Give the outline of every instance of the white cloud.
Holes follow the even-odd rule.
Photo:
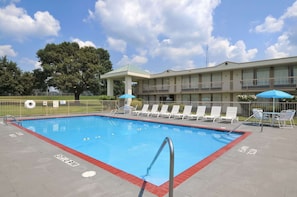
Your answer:
[[[21,65],[23,70],[26,71],[30,71],[34,69],[41,69],[41,63],[35,60],[34,60],[27,58],[23,58],[19,61],[18,65],[19,64]]]
[[[285,57],[292,56],[296,55],[297,47],[297,32],[296,28],[297,22],[296,24],[297,18],[297,1],[295,1],[284,13],[279,19],[275,20],[276,21],[280,21],[282,22],[281,29],[282,31],[279,36],[278,34],[277,41],[266,48],[265,53],[267,58],[280,58]],[[264,32],[273,33],[273,31],[262,31]],[[293,20],[288,20],[288,19],[292,19]]]
[[[96,45],[91,41],[83,41],[77,38],[73,38],[71,39],[73,43],[74,42],[78,43],[78,44],[80,48],[87,47],[92,47],[96,48]]]
[[[117,37],[123,43],[127,43],[133,48],[140,49],[144,48],[152,56],[166,56],[167,59],[175,59],[179,57],[201,54],[203,52],[201,49],[206,42],[212,30],[212,13],[215,8],[220,2],[219,0],[213,1],[204,0],[204,1],[191,1],[168,0],[144,1],[134,0],[128,1],[122,0],[116,1],[109,1],[97,0],[94,11],[89,11],[89,18],[98,19],[109,36],[108,41],[110,45],[114,40],[109,39]],[[123,48],[122,44],[120,48],[123,53]]]
[[[0,8],[0,33],[4,36],[8,37],[12,37],[17,40],[22,41],[28,37],[40,37],[53,36],[57,36],[60,29],[60,25],[58,20],[57,20],[47,11],[43,12],[39,11],[35,13],[33,18],[27,14],[25,9],[16,7],[13,3],[3,8]]]
[[[284,18],[297,17],[297,1],[295,1],[292,6],[288,8],[284,15],[281,17]]]
[[[113,50],[122,52],[123,53],[125,52],[127,44],[124,40],[112,38],[113,37],[109,37],[108,36],[107,41],[109,45],[109,48]]]
[[[187,60],[186,62],[182,62],[178,65],[172,67],[172,70],[177,70],[175,71],[180,70],[185,70],[194,69],[196,67],[193,60]]]
[[[11,57],[15,57],[17,54],[14,50],[11,45],[0,45],[0,57],[7,56]]]
[[[271,16],[268,16],[265,18],[265,22],[263,24],[259,25],[256,26],[255,29],[256,32],[261,32],[259,33],[267,32],[269,33],[281,31],[284,24],[284,21],[281,19],[277,19]]]
[[[295,45],[290,42],[290,37],[287,33],[284,34],[280,36],[279,37],[276,43],[268,47],[265,52],[268,59],[269,58],[278,58],[287,57],[295,54],[296,56],[297,47],[296,43]],[[297,35],[295,35],[296,36],[297,38]]]
[[[212,38],[210,41],[208,52],[211,60],[215,57],[216,57],[216,59],[222,62],[226,60],[230,60],[234,61],[243,62],[249,61],[249,60],[254,58],[258,51],[256,48],[247,50],[246,47],[245,43],[241,40],[237,41],[233,46],[228,40],[221,38]],[[213,60],[211,64],[212,65],[214,64]],[[220,63],[221,62],[217,62],[215,63]]]
[[[135,55],[132,56],[132,58],[130,58],[126,55],[123,55],[123,56],[119,62],[118,61],[117,66],[122,66],[131,64],[132,65],[141,65],[146,63],[147,62],[147,58],[143,56]]]
[[[256,31],[254,32],[267,33],[272,33],[281,31],[283,29],[285,22],[286,19],[294,17],[297,17],[297,1],[296,1],[288,8],[287,8],[286,12],[281,16],[278,19],[272,16],[267,16],[265,19],[264,23],[256,26],[254,30]]]

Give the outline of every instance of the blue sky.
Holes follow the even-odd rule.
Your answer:
[[[109,51],[114,69],[129,64],[136,65],[152,73],[158,73],[170,69],[175,70],[190,69],[216,65],[226,61],[243,62],[285,57],[297,55],[297,0],[260,1],[256,0],[201,0],[197,1],[187,0],[62,0],[44,0],[40,1],[24,0],[0,0],[0,56],[7,56],[9,60],[15,61],[23,71],[30,71],[40,66],[37,60],[36,53],[39,49],[43,49],[47,43],[78,42],[81,47],[88,46],[93,46],[97,48],[103,48]]]

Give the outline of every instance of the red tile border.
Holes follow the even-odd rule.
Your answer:
[[[21,126],[16,124],[12,124],[15,126],[31,134],[36,137],[45,141],[63,150],[81,158],[109,172],[138,186],[143,189],[148,191],[160,197],[165,195],[168,193],[169,183],[168,181],[163,184],[159,186],[154,185],[139,178],[135,176],[113,167],[107,164],[75,150],[65,146],[61,144],[32,131]],[[238,143],[243,140],[251,134],[250,132],[239,131],[234,131],[234,133],[242,133],[242,135],[238,138],[220,149],[201,161],[174,177],[174,188],[181,184],[200,170],[216,159],[234,146]],[[180,126],[185,126],[199,128],[210,129],[225,132],[229,132],[223,129],[213,128],[201,126],[196,126],[184,124],[168,123],[161,122],[157,121],[152,121],[135,119],[131,118],[121,118],[124,119],[128,119],[132,120],[141,121],[151,122],[163,124],[168,124]],[[58,118],[56,117],[44,117],[40,118],[29,118],[32,119],[37,119]],[[105,117],[110,117],[108,116],[102,116]],[[119,116],[115,118],[120,118]],[[59,118],[66,117],[64,116]]]

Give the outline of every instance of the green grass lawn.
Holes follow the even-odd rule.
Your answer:
[[[78,101],[74,101],[72,96],[4,96],[0,96],[0,116],[12,115],[16,117],[25,116],[53,115],[64,114],[90,113],[100,112],[105,111],[108,111],[115,108],[115,103],[118,101],[113,100],[111,101],[99,100],[100,96],[81,96],[81,99]],[[33,100],[36,104],[34,108],[26,108],[25,103],[28,100]],[[53,104],[56,101],[59,105],[58,107],[54,107]],[[61,103],[60,101],[65,101],[65,103]]]

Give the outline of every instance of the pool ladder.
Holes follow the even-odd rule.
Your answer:
[[[8,125],[8,119],[10,118],[14,121],[19,125],[21,125],[21,123],[17,120],[15,116],[11,115],[5,115],[3,118],[3,123],[6,125]]]
[[[237,126],[233,128],[228,132],[229,134],[236,130],[237,129],[246,122],[250,119],[254,117],[254,114],[253,114],[250,116],[242,122],[240,122]]]
[[[156,160],[166,144],[167,142],[169,147],[170,153],[170,158],[169,175],[169,197],[173,197],[173,193],[174,177],[174,150],[172,140],[168,137],[166,137],[160,147],[158,151],[153,160],[147,169],[147,172],[145,176],[148,176],[151,169]]]

